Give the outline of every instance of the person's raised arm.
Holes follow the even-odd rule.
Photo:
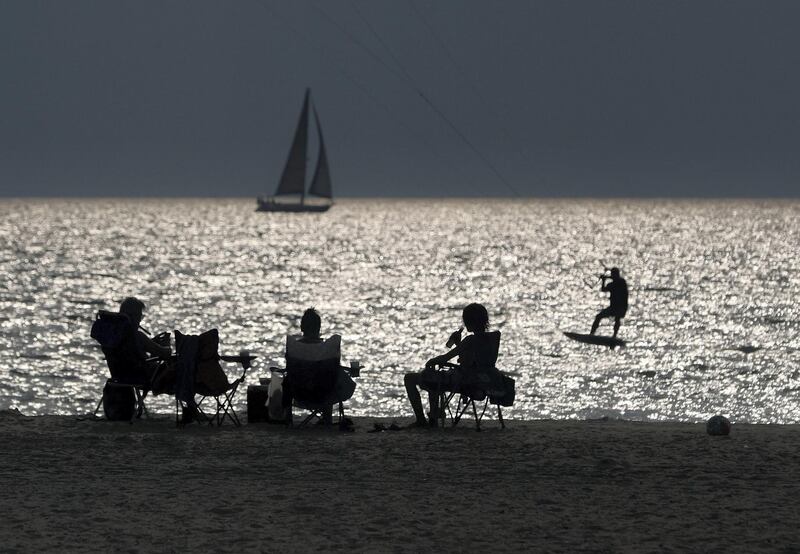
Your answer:
[[[461,354],[465,349],[465,342],[462,342],[454,348],[448,352],[442,355],[432,358],[426,362],[425,367],[428,368],[432,368],[436,366],[436,365],[440,365]]]
[[[171,355],[171,350],[169,347],[161,346],[142,332],[138,332],[138,338],[142,348],[145,352],[153,356],[163,359],[169,358]]]

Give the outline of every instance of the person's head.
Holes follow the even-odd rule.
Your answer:
[[[141,322],[143,318],[143,313],[145,309],[145,303],[134,297],[127,297],[120,304],[119,312],[127,315],[131,320],[134,325],[138,326]]]
[[[610,274],[613,279],[617,279],[620,278],[620,272],[619,268],[615,267],[611,267]]]
[[[473,303],[466,306],[463,311],[462,316],[464,325],[469,332],[484,332],[487,330],[489,323],[488,313],[486,309],[483,305],[477,303]]]
[[[321,319],[317,311],[313,307],[306,310],[302,316],[300,325],[303,336],[309,338],[320,338]]]

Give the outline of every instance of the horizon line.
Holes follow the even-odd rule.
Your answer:
[[[487,200],[491,201],[504,200],[512,201],[517,200],[640,200],[644,201],[657,200],[679,200],[683,201],[692,200],[698,201],[715,200],[754,200],[776,201],[781,200],[792,201],[800,200],[800,194],[796,195],[748,196],[718,196],[708,195],[686,196],[608,195],[601,196],[577,195],[573,196],[543,195],[517,196],[506,195],[496,196],[338,196],[337,200],[355,201],[368,200],[432,200],[436,201],[447,200]],[[200,196],[176,195],[152,196],[148,195],[136,196],[112,195],[51,195],[7,196],[0,194],[0,202],[14,200],[249,200],[256,201],[256,197],[248,195],[226,196]]]

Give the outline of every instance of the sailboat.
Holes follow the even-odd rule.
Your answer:
[[[329,203],[306,203],[306,193],[305,184],[310,98],[310,89],[307,88],[300,117],[286,164],[277,188],[272,197],[259,197],[257,211],[270,212],[325,212],[333,205],[331,181],[324,142],[318,115],[315,107],[312,107],[318,136],[319,150],[316,168],[308,191],[308,195],[329,199]],[[287,195],[299,195],[299,202],[276,201],[275,197]]]

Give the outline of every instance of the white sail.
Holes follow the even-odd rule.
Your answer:
[[[332,189],[328,163],[319,119],[315,106],[314,109],[314,115],[319,141],[319,152],[317,164],[309,191],[309,194],[326,198],[332,198]]]
[[[305,186],[306,158],[307,152],[309,90],[307,89],[300,117],[298,124],[285,167],[278,186],[274,195],[300,194],[303,195]]]

